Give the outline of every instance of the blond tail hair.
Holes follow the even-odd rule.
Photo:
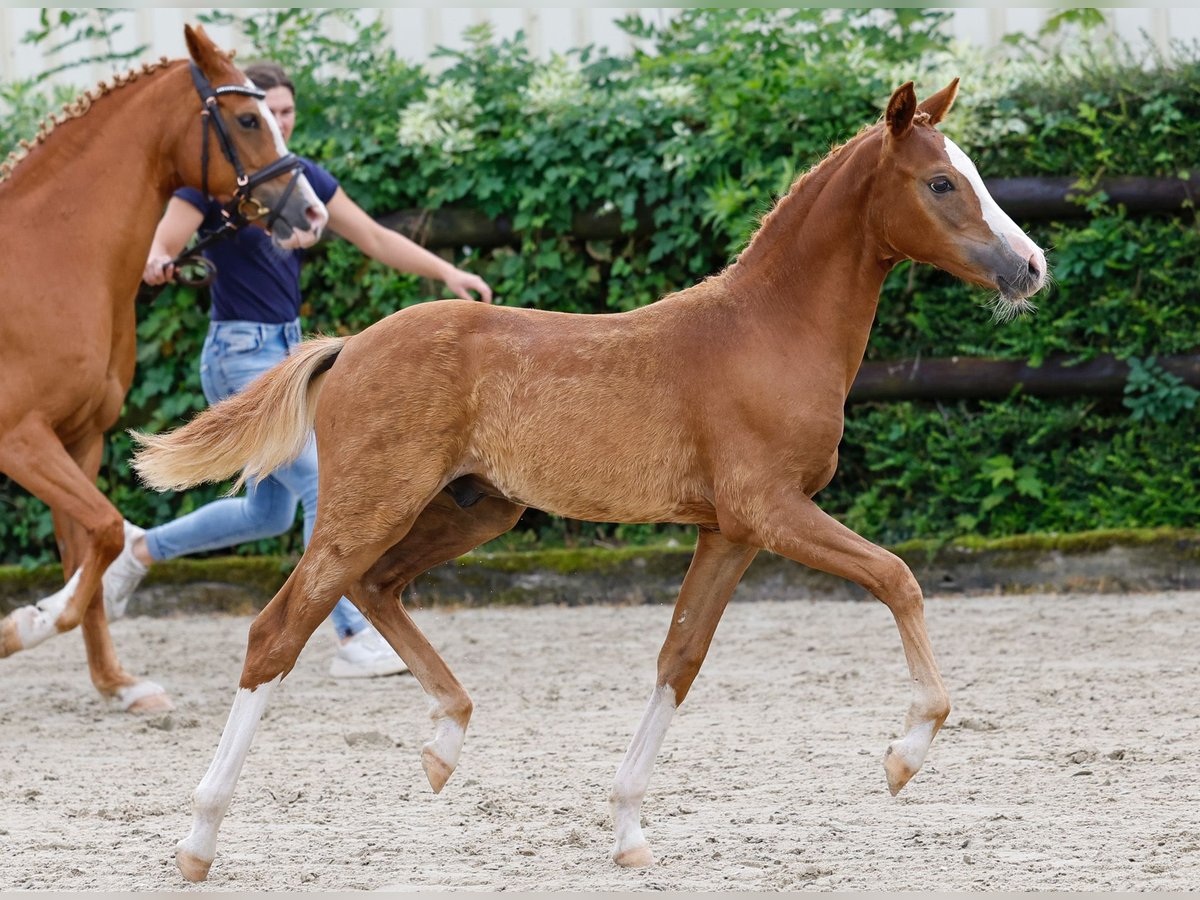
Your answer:
[[[131,463],[144,483],[157,491],[180,490],[204,482],[222,481],[241,471],[229,494],[236,493],[248,479],[264,477],[301,454],[313,426],[317,399],[324,376],[348,338],[322,337],[305,341],[292,355],[253,381],[245,390],[213,405],[184,426],[160,435],[129,432],[139,447]]]

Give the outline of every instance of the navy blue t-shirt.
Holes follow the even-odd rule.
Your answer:
[[[240,320],[277,324],[289,322],[298,317],[300,304],[299,275],[303,254],[302,250],[284,250],[275,246],[263,228],[250,226],[244,228],[203,251],[203,255],[217,266],[217,274],[210,286],[212,303],[210,315],[213,320]],[[219,228],[222,222],[221,203],[196,189],[187,187],[175,191],[174,195],[196,207],[205,216],[198,233],[203,237]],[[311,160],[300,158],[305,175],[320,200],[327,204],[340,186],[334,176]]]

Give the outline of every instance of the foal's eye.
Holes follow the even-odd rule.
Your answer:
[[[259,128],[259,120],[257,116],[252,114],[246,114],[238,116],[238,123],[244,128],[253,130]]]
[[[939,177],[930,182],[929,186],[932,191],[939,194],[947,193],[955,189],[953,185],[946,177]]]

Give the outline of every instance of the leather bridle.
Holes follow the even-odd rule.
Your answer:
[[[201,179],[202,192],[208,197],[209,141],[210,128],[214,132],[223,156],[236,172],[236,186],[232,198],[221,210],[223,221],[219,227],[167,264],[177,268],[176,282],[192,286],[209,285],[217,271],[212,262],[199,254],[203,249],[229,236],[250,223],[266,217],[265,227],[270,230],[285,206],[303,172],[302,164],[295,154],[289,153],[250,174],[245,171],[219,107],[219,98],[223,95],[234,94],[263,100],[266,92],[248,85],[225,85],[214,88],[196,63],[190,63],[191,75],[202,104]],[[272,210],[251,195],[256,187],[289,172],[292,176]],[[179,266],[199,266],[203,271],[203,275],[192,275]]]

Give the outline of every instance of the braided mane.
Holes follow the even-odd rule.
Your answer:
[[[103,80],[93,89],[86,91],[74,100],[63,105],[59,112],[50,114],[39,123],[39,130],[33,140],[21,140],[18,147],[0,165],[0,184],[8,179],[21,161],[26,158],[33,149],[44,142],[57,126],[69,120],[80,118],[88,112],[94,102],[116,90],[167,66],[171,60],[163,55],[159,60],[143,64],[140,68],[134,68],[125,73],[113,75],[111,84]]]

